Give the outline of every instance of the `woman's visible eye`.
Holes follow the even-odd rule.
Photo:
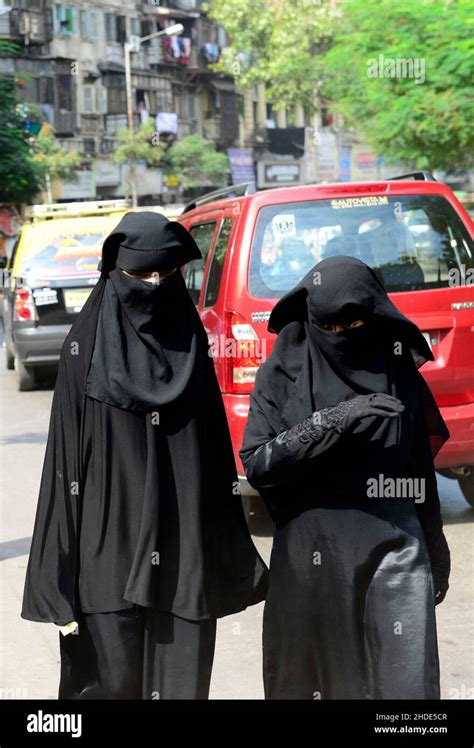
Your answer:
[[[359,320],[354,320],[347,324],[347,327],[350,328],[356,328],[364,325],[365,324],[363,320],[357,319]]]
[[[137,277],[139,277],[143,274],[139,272],[138,271],[126,270],[124,268],[120,268],[122,272],[130,276]]]

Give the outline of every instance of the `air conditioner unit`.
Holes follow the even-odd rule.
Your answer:
[[[31,21],[30,16],[27,12],[23,12],[20,16],[19,23],[19,30],[20,34],[25,36],[29,36],[31,32]]]

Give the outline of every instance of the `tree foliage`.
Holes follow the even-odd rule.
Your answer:
[[[409,0],[399,0],[395,3],[390,0],[352,0],[345,5],[345,18],[335,38],[335,44],[325,57],[325,93],[334,101],[334,106],[360,131],[379,154],[389,159],[400,160],[419,168],[452,170],[472,163],[473,143],[473,114],[474,46],[472,0],[419,0],[415,4]],[[425,72],[415,77],[392,77],[390,61],[398,62],[399,73],[411,69]],[[384,77],[369,77],[375,60]]]
[[[34,162],[33,142],[26,126],[26,117],[22,114],[16,92],[17,76],[13,73],[0,75],[0,202],[19,204],[31,201],[41,188],[41,175]],[[18,47],[8,42],[0,41],[0,58],[12,58],[18,53]]]
[[[52,130],[43,130],[38,136],[34,144],[34,154],[33,158],[36,166],[42,178],[43,186],[47,175],[52,179],[61,178],[73,182],[76,178],[76,171],[85,159],[82,155],[74,151],[68,151],[63,148],[60,143],[54,136]]]
[[[163,156],[164,149],[155,130],[154,120],[150,119],[146,123],[142,123],[137,131],[130,132],[128,128],[119,130],[117,134],[118,144],[112,155],[112,160],[116,163],[120,164],[130,159],[133,162],[142,161],[150,166],[159,164]]]
[[[211,18],[224,26],[231,39],[231,45],[223,50],[223,59],[211,67],[234,77],[241,91],[256,83],[265,82],[268,94],[275,101],[275,109],[301,102],[308,111],[314,110],[315,100],[322,78],[322,54],[329,47],[334,29],[343,12],[340,6],[323,0],[213,0],[207,4]]]
[[[326,0],[213,0],[209,4],[211,16],[226,28],[232,42],[216,67],[234,76],[241,91],[257,82],[264,82],[276,108],[301,101],[309,112],[323,100],[343,114],[348,124],[355,127],[378,154],[388,159],[401,160],[418,168],[454,170],[472,163],[473,133],[472,129],[474,64],[472,0],[348,0],[336,3]],[[424,66],[424,78],[380,76],[368,76],[370,60],[380,60],[379,55],[385,60],[411,61]]]
[[[166,154],[166,161],[167,171],[172,171],[178,175],[184,188],[188,189],[202,186],[210,183],[214,186],[223,186],[227,184],[228,166],[228,159],[226,154],[217,152],[213,143],[197,134],[192,134],[173,144]]]

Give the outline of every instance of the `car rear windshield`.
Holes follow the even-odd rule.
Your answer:
[[[278,298],[296,285],[315,264],[326,257],[342,255],[354,256],[374,268],[389,292],[420,290],[447,287],[450,283],[450,270],[457,268],[461,274],[473,265],[473,242],[457,213],[445,198],[435,195],[368,196],[288,203],[264,207],[259,211],[251,252],[249,271],[249,291],[252,296],[262,298]]]
[[[108,230],[100,231],[75,230],[71,227],[70,231],[61,229],[56,232],[53,228],[47,232],[33,232],[30,238],[31,247],[20,259],[20,270],[22,274],[31,274],[51,277],[72,276],[85,273],[95,274],[101,257],[102,245]]]

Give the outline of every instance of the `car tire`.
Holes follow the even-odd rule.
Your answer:
[[[22,392],[34,390],[36,386],[35,369],[25,367],[16,354],[14,358],[14,366],[16,373],[18,390]]]
[[[459,485],[464,497],[470,506],[474,508],[474,470],[469,475],[463,476],[458,479]]]
[[[14,354],[5,342],[5,361],[7,370],[13,370],[14,368],[14,358],[15,358]]]

